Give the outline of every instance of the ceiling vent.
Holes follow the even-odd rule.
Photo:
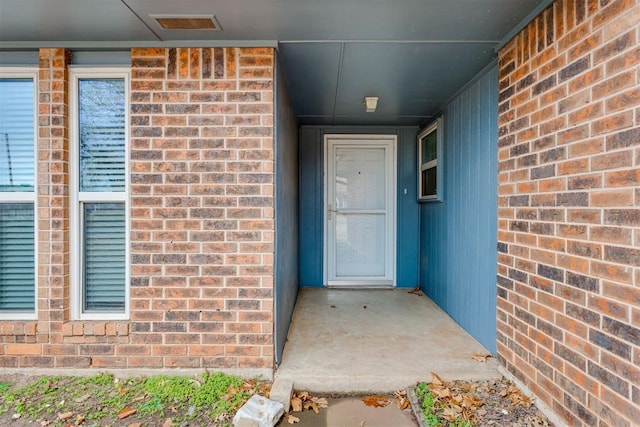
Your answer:
[[[214,15],[191,15],[187,16],[181,15],[176,16],[174,15],[156,15],[152,16],[164,30],[209,30],[211,31],[222,30]]]

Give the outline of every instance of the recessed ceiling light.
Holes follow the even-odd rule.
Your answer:
[[[187,16],[183,15],[154,15],[153,17],[163,29],[170,30],[222,30],[214,15],[191,15]]]

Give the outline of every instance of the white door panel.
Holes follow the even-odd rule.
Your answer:
[[[326,136],[325,168],[325,284],[329,286],[393,286],[395,282],[395,137],[365,135],[361,136],[345,135]]]

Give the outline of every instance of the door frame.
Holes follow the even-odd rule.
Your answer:
[[[356,288],[360,289],[369,288],[396,288],[397,226],[397,135],[393,134],[325,134],[323,141],[323,181],[324,181],[322,214],[323,222],[323,287]],[[388,276],[391,280],[385,280],[378,284],[371,280],[335,282],[329,284],[328,270],[329,254],[328,200],[329,186],[329,166],[330,144],[331,140],[337,140],[346,145],[362,145],[384,143],[391,146],[391,176],[387,177],[387,182],[389,186],[387,190],[389,201],[387,228],[387,250]]]

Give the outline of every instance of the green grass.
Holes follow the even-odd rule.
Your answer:
[[[206,373],[197,377],[159,375],[150,377],[119,379],[110,374],[100,374],[89,377],[49,376],[39,378],[35,381],[22,387],[14,387],[8,383],[0,382],[0,417],[4,414],[19,414],[22,419],[55,421],[58,413],[73,412],[74,416],[83,416],[86,420],[98,423],[116,421],[118,413],[124,408],[134,408],[137,412],[130,420],[150,422],[152,426],[160,419],[169,416],[176,422],[197,418],[208,425],[229,425],[233,414],[259,387],[254,383],[246,383],[237,377],[216,373],[212,374]]]
[[[422,382],[416,386],[416,395],[418,399],[418,403],[420,404],[425,426],[432,427],[472,427],[472,424],[468,421],[462,419],[458,419],[454,421],[448,421],[441,419],[437,414],[443,410],[439,406],[428,388],[428,383]]]

